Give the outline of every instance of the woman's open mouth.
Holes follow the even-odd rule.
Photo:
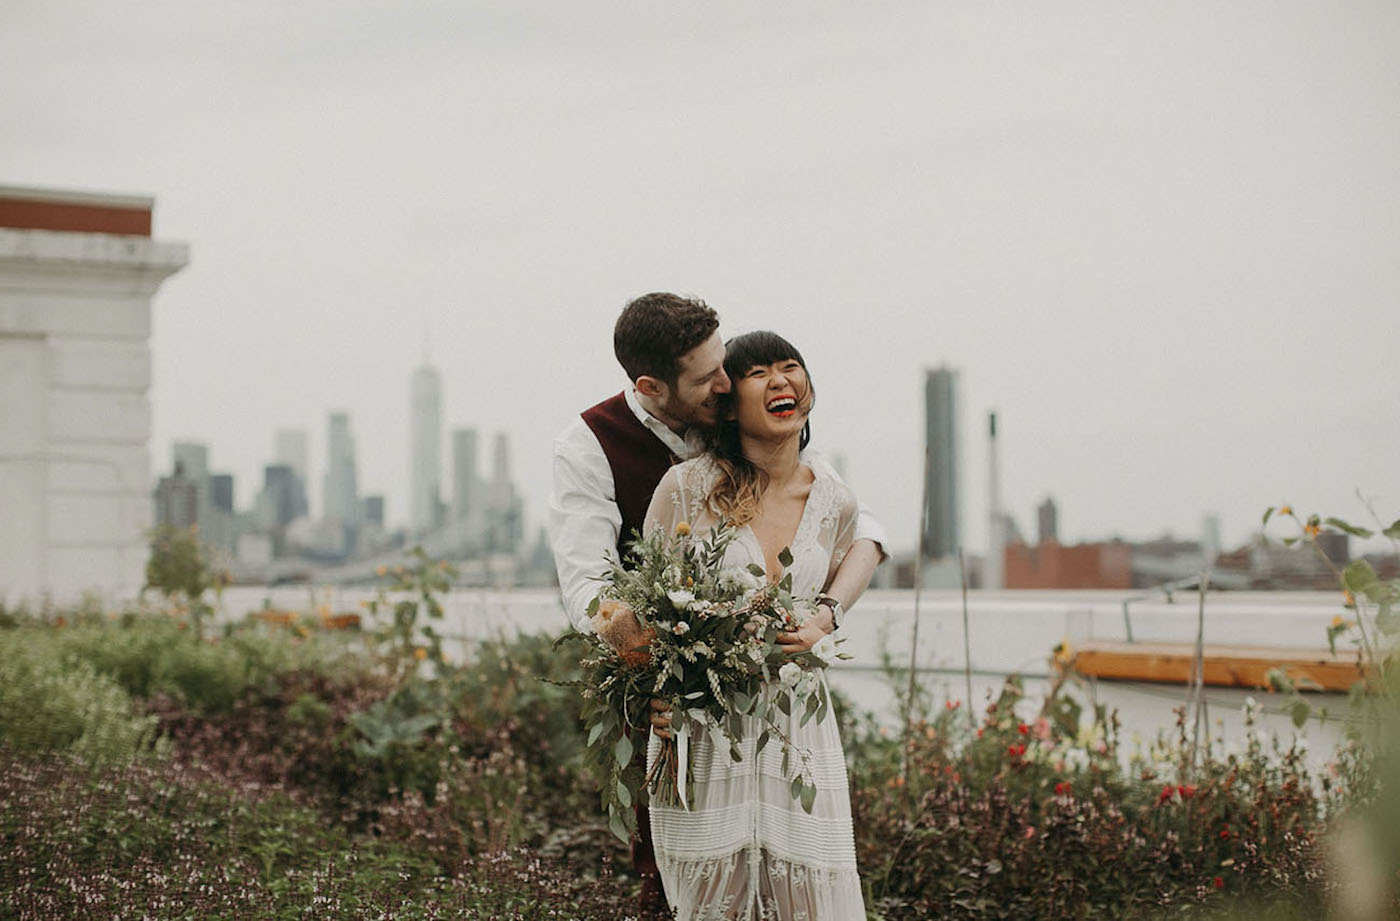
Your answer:
[[[773,415],[781,417],[788,417],[795,413],[798,405],[796,397],[789,394],[785,394],[773,398],[766,405],[767,412]]]

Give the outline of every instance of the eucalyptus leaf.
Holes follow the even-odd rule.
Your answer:
[[[790,786],[790,793],[793,799],[798,799],[802,794],[805,786],[801,775],[793,776]]]
[[[614,747],[614,752],[617,763],[620,767],[625,768],[631,761],[634,751],[634,747],[630,738],[625,732],[619,738]]]
[[[616,782],[616,789],[617,797],[624,808],[630,808],[633,802],[631,792],[621,778]]]
[[[1311,711],[1310,705],[1304,700],[1300,698],[1294,701],[1290,708],[1290,714],[1293,724],[1298,728],[1302,728],[1309,716]]]
[[[802,807],[806,813],[811,814],[813,810],[817,788],[815,782],[805,784],[801,792],[801,803]]]
[[[609,827],[612,832],[619,840],[625,844],[630,844],[631,838],[625,823],[620,814],[610,809]]]
[[[1271,506],[1264,512],[1260,527],[1267,525],[1276,508]]]
[[[746,568],[749,573],[754,576],[761,579],[766,578],[766,572],[762,567],[756,564],[749,564]]]
[[[587,744],[590,748],[594,745],[607,729],[607,724],[603,722],[599,722],[594,724],[590,731]]]
[[[790,697],[787,691],[782,691],[776,697],[777,705],[780,711],[785,715],[791,715],[791,702]]]
[[[1383,530],[1382,534],[1390,539],[1400,540],[1400,520],[1397,520]]]
[[[780,552],[778,556],[778,560],[781,565],[785,567],[790,567],[793,563],[794,559],[789,547],[784,547]]]
[[[755,754],[761,753],[771,737],[771,732],[766,728],[760,735],[756,743]]]

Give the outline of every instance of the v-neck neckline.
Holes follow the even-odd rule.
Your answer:
[[[813,494],[817,489],[820,478],[815,467],[810,464],[803,463],[812,473],[813,479],[806,497],[803,502],[803,508],[794,532],[786,548],[796,558],[796,547],[806,528],[812,503]],[[783,573],[781,569],[775,579],[768,569],[768,557],[763,546],[751,524],[745,523],[740,530],[751,538],[751,546],[754,550],[770,584],[782,578]],[[781,554],[783,547],[777,551]],[[786,569],[791,570],[791,566]]]

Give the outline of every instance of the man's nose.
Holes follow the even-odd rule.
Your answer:
[[[732,390],[732,385],[729,378],[726,374],[722,374],[717,377],[713,391],[718,394],[728,393]]]

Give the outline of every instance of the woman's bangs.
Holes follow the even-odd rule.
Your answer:
[[[757,331],[735,337],[726,343],[725,371],[732,379],[741,376],[754,367],[767,366],[794,359],[805,368],[805,363],[799,351],[783,337],[769,331]]]

